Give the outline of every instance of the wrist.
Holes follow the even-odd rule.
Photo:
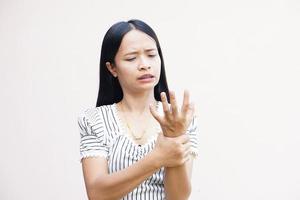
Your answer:
[[[156,169],[161,169],[159,168],[163,167],[163,165],[161,155],[159,151],[155,149],[153,149],[149,154],[150,159],[152,166]]]
[[[180,132],[178,133],[164,133],[164,136],[167,137],[174,138],[185,134],[185,132]]]

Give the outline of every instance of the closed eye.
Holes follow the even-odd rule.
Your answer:
[[[132,61],[136,58],[134,56],[133,58],[128,58],[124,60],[128,61]]]

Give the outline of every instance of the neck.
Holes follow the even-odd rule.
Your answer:
[[[140,115],[144,113],[150,112],[149,107],[150,104],[155,105],[156,101],[154,97],[154,90],[150,90],[152,91],[148,91],[142,94],[137,95],[137,94],[124,93],[123,100],[122,98],[121,102],[123,109],[129,112]]]

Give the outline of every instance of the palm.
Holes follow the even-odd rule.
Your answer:
[[[185,133],[188,127],[192,120],[194,112],[194,106],[193,104],[189,102],[189,93],[185,90],[184,95],[182,106],[180,110],[178,108],[175,96],[175,93],[170,91],[170,107],[167,101],[166,95],[163,91],[160,95],[161,95],[162,104],[163,106],[164,116],[160,116],[157,112],[153,107],[154,106],[150,106],[150,111],[154,118],[159,122],[162,129],[164,135],[168,137],[176,137]]]

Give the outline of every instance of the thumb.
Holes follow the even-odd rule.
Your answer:
[[[155,119],[159,122],[163,121],[162,120],[161,116],[160,116],[152,104],[150,104],[149,107],[150,112]]]
[[[176,137],[176,141],[181,144],[185,144],[189,142],[189,136],[186,134],[182,134],[184,135],[179,135],[181,136]]]

